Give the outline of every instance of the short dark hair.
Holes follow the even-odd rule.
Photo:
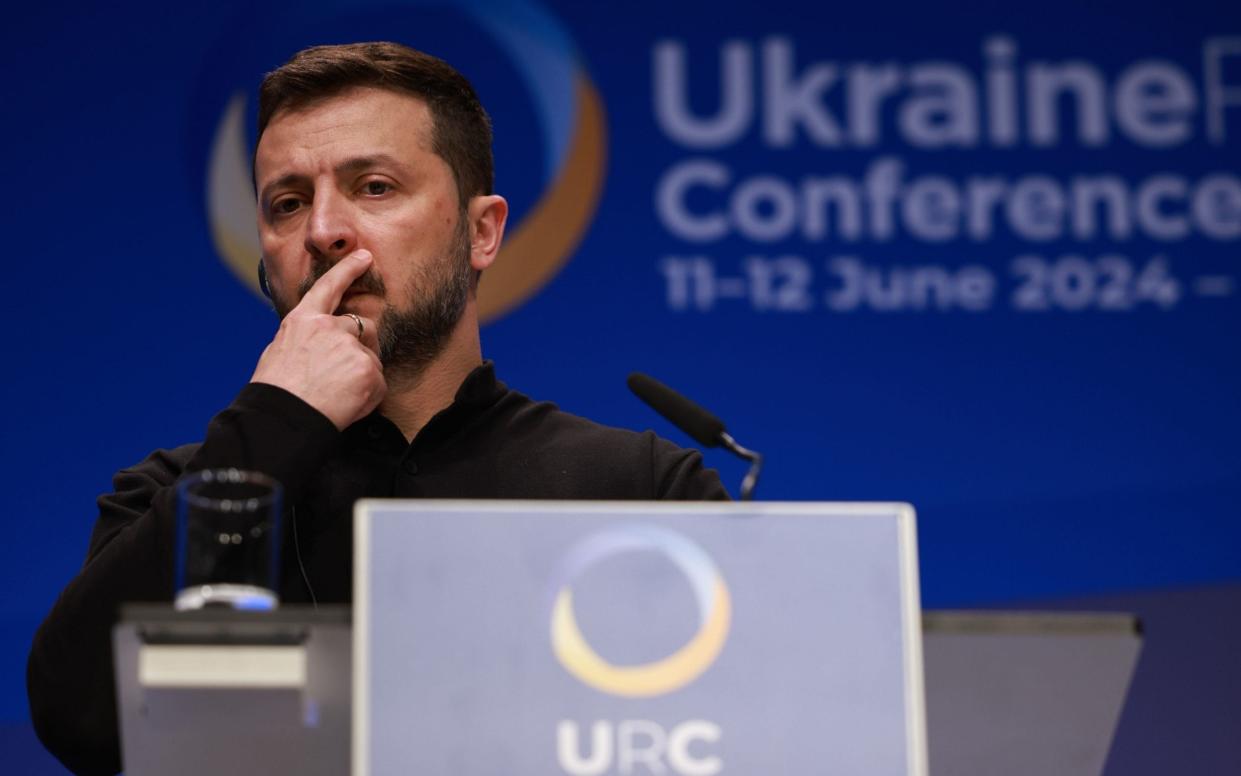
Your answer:
[[[432,118],[432,150],[445,161],[453,173],[462,207],[474,196],[492,194],[494,185],[491,122],[469,81],[443,60],[403,45],[388,41],[311,47],[296,53],[288,62],[265,76],[259,91],[258,134],[260,138],[274,115],[280,111],[306,107],[356,87],[373,87],[412,94],[426,101]]]

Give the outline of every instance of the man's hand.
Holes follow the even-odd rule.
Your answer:
[[[377,330],[375,321],[362,318],[364,332],[360,338],[354,317],[333,315],[348,287],[369,268],[373,260],[368,251],[360,250],[342,259],[314,283],[297,306],[285,316],[274,338],[261,355],[251,381],[280,387],[299,397],[326,416],[341,430],[370,413],[382,400],[387,390],[378,356]]]

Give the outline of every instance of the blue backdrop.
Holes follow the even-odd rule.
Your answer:
[[[254,89],[260,76],[309,43],[393,38],[447,58],[473,80],[496,123],[497,187],[513,204],[508,273],[488,277],[484,349],[509,385],[594,419],[686,440],[626,393],[624,375],[645,370],[700,400],[727,420],[735,437],[769,456],[763,499],[908,500],[917,507],[925,606],[1125,607],[1148,617],[1148,645],[1108,773],[1163,772],[1196,757],[1195,773],[1238,772],[1241,680],[1235,661],[1241,600],[1241,348],[1241,172],[1241,6],[1210,0],[1156,2],[822,3],[317,2],[258,8],[227,2],[191,9],[145,0],[120,7],[52,2],[15,6],[0,34],[8,120],[4,122],[9,364],[3,397],[12,414],[1,452],[11,505],[8,540],[0,544],[0,717],[8,750],[53,774],[27,729],[22,667],[32,631],[83,558],[96,495],[109,489],[110,473],[158,448],[193,441],[246,380],[277,321],[250,286],[252,229],[244,163],[253,137]],[[708,458],[733,485],[743,467],[713,452]]]

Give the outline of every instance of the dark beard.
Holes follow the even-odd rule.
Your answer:
[[[442,352],[465,309],[471,280],[469,232],[466,213],[461,212],[448,258],[413,276],[408,289],[409,295],[414,301],[409,309],[403,311],[386,302],[378,324],[379,355],[387,379],[416,379]]]
[[[378,322],[379,356],[387,379],[416,379],[439,356],[464,312],[471,281],[468,217],[464,209],[460,213],[448,256],[412,275],[407,291],[412,305],[405,311],[386,301]],[[300,283],[297,292],[299,301],[334,264],[322,257],[312,257],[310,275]],[[387,299],[386,286],[378,275],[369,269],[349,287]],[[281,319],[292,309],[278,300],[274,302]]]

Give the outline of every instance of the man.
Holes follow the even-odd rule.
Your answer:
[[[110,629],[121,601],[171,601],[173,591],[175,480],[185,473],[224,466],[263,471],[284,484],[288,526],[280,595],[284,601],[350,602],[353,502],[360,497],[642,499],[702,499],[727,497],[714,472],[702,469],[700,457],[653,436],[597,426],[505,388],[481,356],[476,305],[477,278],[497,258],[508,214],[506,200],[493,193],[490,123],[467,80],[442,61],[393,43],[309,48],[266,77],[260,93],[259,138],[254,165],[265,281],[282,323],[255,367],[251,383],[210,423],[203,443],[158,452],[114,477],[115,493],[103,495],[85,566],[66,588],[36,635],[28,667],[28,686],[35,729],[46,746],[76,773],[115,773],[121,768],[111,664]]]

